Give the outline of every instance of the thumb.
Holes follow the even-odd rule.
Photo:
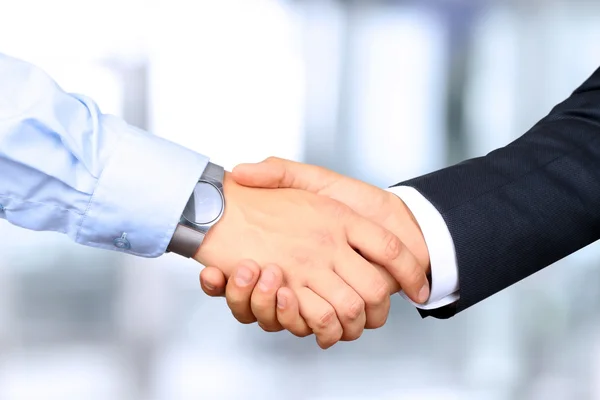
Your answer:
[[[235,167],[232,172],[232,176],[237,183],[244,186],[263,188],[291,188],[309,191],[315,193],[330,185],[341,177],[336,173],[320,167],[278,158],[271,157],[262,162],[251,164],[241,164]]]
[[[284,160],[270,161],[266,160],[259,163],[247,163],[236,166],[231,173],[235,181],[239,184],[244,186],[260,188],[272,188],[287,187],[285,184],[285,165],[286,161]]]

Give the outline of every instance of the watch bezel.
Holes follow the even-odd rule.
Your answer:
[[[180,219],[180,224],[184,225],[203,233],[206,234],[210,228],[216,224],[222,217],[224,213],[225,207],[225,202],[223,190],[223,186],[221,182],[210,179],[200,179],[197,183],[197,185],[202,184],[208,184],[214,187],[219,195],[221,202],[221,208],[218,216],[209,222],[200,224],[189,220],[185,216],[183,212]],[[194,192],[188,201],[192,201],[195,194]]]

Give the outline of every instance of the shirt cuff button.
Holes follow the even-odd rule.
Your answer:
[[[113,243],[115,247],[120,248],[118,249],[128,250],[131,248],[131,244],[127,238],[127,233],[123,233],[121,237],[114,239]]]

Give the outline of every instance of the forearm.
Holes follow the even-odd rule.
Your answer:
[[[29,229],[62,232],[81,244],[108,249],[120,250],[142,256],[155,257],[164,252],[191,192],[208,161],[205,157],[129,125],[117,117],[103,114],[91,99],[63,92],[54,81],[41,70],[24,62],[0,54],[0,189],[0,202],[4,209],[0,216],[13,224]],[[118,241],[124,234],[126,241]]]
[[[507,287],[600,238],[600,212],[597,206],[600,196],[600,69],[586,83],[523,136],[507,146],[489,154],[404,183],[415,188],[432,203],[442,215],[451,233],[456,250],[460,281],[460,297],[456,310],[460,311]]]

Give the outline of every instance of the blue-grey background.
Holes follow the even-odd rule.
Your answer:
[[[523,133],[600,66],[600,1],[503,0],[428,1],[140,0],[0,0],[0,51],[35,63],[48,71],[67,90],[86,94],[97,100],[104,112],[118,114],[133,124],[197,150],[229,168],[239,162],[254,161],[273,155],[319,164],[383,187],[502,146]],[[388,325],[379,330],[366,332],[358,342],[341,344],[323,353],[311,338],[300,340],[286,333],[266,334],[256,326],[240,326],[230,315],[223,300],[206,298],[198,287],[198,264],[169,255],[151,261],[80,247],[60,235],[28,232],[0,223],[0,400],[169,400],[282,399],[339,400],[600,399],[600,250],[595,244],[449,321],[421,320],[413,308],[396,295]]]

